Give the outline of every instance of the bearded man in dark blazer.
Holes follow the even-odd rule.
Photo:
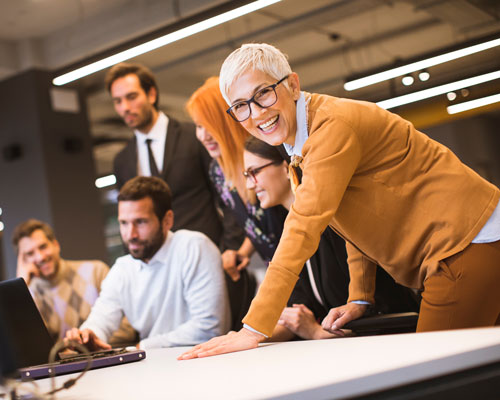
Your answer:
[[[119,189],[128,180],[138,175],[145,176],[158,176],[165,180],[172,190],[173,200],[172,207],[176,217],[173,230],[186,229],[203,232],[219,246],[221,241],[223,227],[220,216],[217,212],[208,174],[210,156],[196,138],[194,125],[190,123],[181,123],[166,115],[158,109],[159,92],[154,76],[148,68],[137,64],[122,63],[114,66],[108,71],[105,82],[107,88],[112,97],[115,109],[127,126],[134,130],[134,136],[114,159],[114,171]]]

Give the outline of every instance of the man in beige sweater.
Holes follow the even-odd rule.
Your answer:
[[[85,260],[73,261],[62,259],[60,255],[61,249],[52,229],[48,224],[31,218],[17,226],[13,235],[13,244],[17,251],[18,255],[17,276],[24,278],[51,336],[56,340],[65,336],[66,330],[79,326],[89,315],[91,308],[98,296],[101,288],[101,283],[108,273],[109,268],[104,262],[97,260]],[[135,341],[135,330],[124,320],[119,330],[115,333],[111,342],[115,344]]]

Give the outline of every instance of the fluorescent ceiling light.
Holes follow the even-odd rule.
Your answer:
[[[121,52],[59,76],[53,80],[53,85],[60,86],[81,78],[116,64],[156,49],[179,40],[203,31],[239,17],[250,13],[278,2],[282,0],[259,0],[248,4],[189,26]]]
[[[449,101],[453,101],[457,98],[457,94],[454,92],[449,92],[448,94],[447,92],[447,97]]]
[[[116,179],[115,175],[112,174],[110,175],[99,178],[95,180],[95,184],[97,188],[102,188],[110,186],[115,184],[116,183]]]
[[[390,109],[399,106],[422,100],[457,90],[467,87],[473,86],[500,78],[500,70],[497,71],[466,79],[416,92],[381,101],[376,103],[379,106],[385,109]]]
[[[474,100],[454,105],[448,106],[447,109],[448,114],[454,114],[470,110],[476,108],[484,106],[498,102],[500,102],[500,93],[493,95]]]
[[[361,78],[344,83],[344,90],[350,91],[364,87],[410,73],[427,68],[453,60],[476,53],[495,47],[500,46],[500,38],[488,41],[487,42],[471,46],[420,61],[412,63]]]
[[[426,70],[422,70],[424,71],[419,72],[418,76],[420,80],[424,82],[430,79],[430,73]]]
[[[0,232],[4,230],[4,226],[5,227],[3,222],[0,221]]]
[[[414,82],[414,79],[412,75],[405,75],[402,79],[402,81],[403,85],[407,86],[411,86]]]

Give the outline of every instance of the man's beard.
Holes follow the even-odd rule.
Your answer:
[[[135,125],[129,125],[130,128],[143,132],[151,123],[153,119],[153,112],[149,109],[145,109],[143,113],[139,116],[141,117]]]
[[[163,244],[165,240],[165,236],[160,227],[155,235],[149,240],[143,240],[133,239],[128,242],[125,242],[124,245],[125,251],[129,253],[133,258],[138,259],[144,261],[149,261],[156,253],[160,249]],[[130,251],[129,244],[131,243],[138,244],[143,246]]]
[[[38,263],[34,263],[36,268],[38,269],[40,276],[41,277],[49,280],[55,277],[59,269],[59,265],[60,259],[59,259],[54,256],[51,256],[47,258]],[[53,267],[51,272],[50,273],[46,273],[42,272],[41,265],[45,264],[48,262],[52,263]]]

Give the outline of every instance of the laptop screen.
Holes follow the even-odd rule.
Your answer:
[[[0,385],[2,381],[2,377],[10,376],[14,374],[17,368],[15,360],[11,350],[9,346],[10,341],[8,338],[4,328],[3,317],[0,311]]]
[[[4,329],[4,334],[5,338],[1,337],[2,342],[1,346],[11,350],[16,359],[18,368],[47,363],[50,351],[54,343],[33,300],[25,281],[21,278],[18,278],[0,282],[0,322]],[[3,341],[7,340],[7,345]]]
[[[0,325],[3,329],[3,335],[0,334],[0,351],[1,360],[0,365],[2,369],[0,375],[9,373],[18,369],[22,379],[28,380],[47,377],[53,373],[57,375],[82,371],[87,368],[89,361],[86,355],[74,358],[66,358],[58,363],[47,365],[49,354],[54,343],[33,300],[25,282],[21,277],[11,280],[0,282]],[[116,349],[93,355],[90,361],[90,368],[108,367],[137,361],[144,360],[147,354],[142,350]],[[15,357],[17,365],[14,365],[11,357],[9,364],[4,366],[4,351]]]

